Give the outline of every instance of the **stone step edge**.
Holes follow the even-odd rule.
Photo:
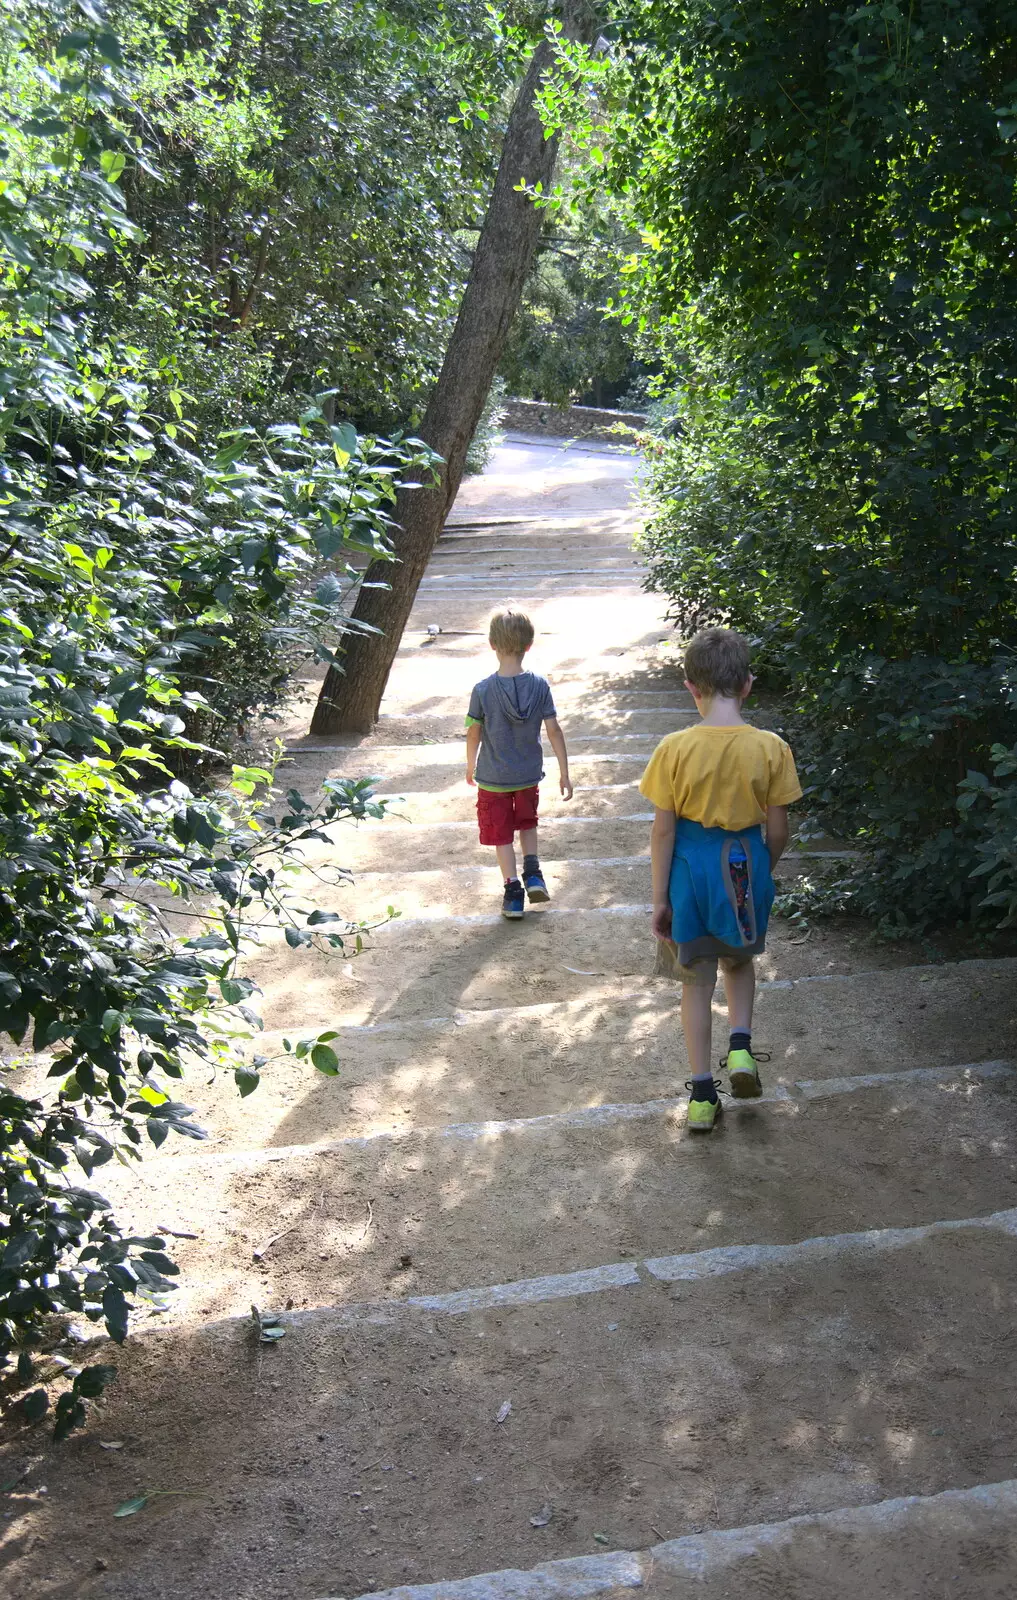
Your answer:
[[[503,517],[478,515],[461,520],[447,521],[439,538],[439,545],[446,535],[458,532],[474,532],[490,528],[543,525],[555,530],[567,530],[572,527],[583,529],[591,522],[602,521],[612,518],[630,521],[633,532],[638,531],[640,524],[626,508],[621,508],[604,512],[581,512],[556,516],[552,513],[521,515]]]
[[[339,1034],[359,1035],[391,1032],[448,1029],[489,1024],[493,1021],[515,1019],[536,1020],[570,1010],[583,1011],[591,1005],[591,997],[584,995],[526,1005],[479,1008],[462,1008],[448,1015],[428,1018],[387,1019],[379,1022],[336,1024]],[[928,975],[930,982],[934,975],[980,969],[1013,966],[1017,957],[990,957],[906,966],[856,970],[850,972],[806,974],[798,978],[761,980],[757,984],[757,993],[794,990],[801,985],[868,982],[889,973],[913,981],[916,975]],[[617,997],[618,1003],[648,994],[665,996],[667,1009],[674,1010],[674,986],[670,980],[641,975],[600,974],[565,968],[579,976],[602,976],[609,987],[621,987],[624,992]]]
[[[405,1316],[433,1315],[456,1316],[545,1303],[624,1288],[655,1288],[659,1285],[692,1285],[743,1272],[779,1270],[829,1262],[845,1256],[871,1256],[905,1249],[938,1236],[973,1229],[995,1231],[1017,1239],[1017,1211],[1017,1206],[986,1215],[954,1219],[941,1219],[913,1226],[876,1228],[850,1233],[816,1236],[786,1244],[734,1244],[662,1257],[651,1257],[449,1291],[368,1302],[354,1302],[278,1312],[281,1322],[288,1327],[346,1328],[395,1326]],[[233,1314],[203,1325],[207,1331],[250,1324],[250,1315]],[[92,1324],[75,1324],[79,1338],[90,1343],[104,1342],[107,1336]],[[137,1329],[137,1333],[158,1332],[167,1325],[157,1318]],[[167,1326],[177,1331],[194,1326],[193,1319],[188,1317]],[[672,1296],[684,1291],[672,1288]]]
[[[329,1141],[234,1150],[205,1145],[181,1155],[157,1155],[146,1160],[145,1172],[205,1168],[244,1168],[333,1155],[383,1144],[400,1144],[419,1138],[472,1141],[513,1134],[538,1133],[567,1128],[590,1129],[628,1121],[647,1120],[683,1109],[689,1103],[687,1094],[634,1102],[616,1102],[524,1117],[383,1130]],[[1001,1078],[1012,1076],[1017,1068],[1010,1060],[994,1060],[941,1067],[927,1067],[826,1079],[795,1080],[790,1087],[779,1083],[755,1100],[725,1100],[725,1111],[737,1112],[771,1104],[792,1105],[800,1099],[809,1102],[873,1088]]]
[[[754,1563],[787,1555],[800,1535],[854,1540],[881,1533],[895,1537],[909,1530],[933,1538],[942,1531],[959,1538],[984,1538],[986,1518],[1005,1517],[1008,1529],[1017,1515],[1017,1478],[960,1489],[947,1489],[932,1495],[910,1495],[822,1512],[801,1514],[781,1521],[688,1535],[637,1551],[622,1550],[555,1560],[527,1569],[504,1569],[461,1579],[375,1590],[357,1600],[588,1600],[622,1590],[637,1590],[676,1580],[696,1587],[713,1577],[725,1575],[737,1583],[739,1567],[746,1563],[745,1582],[754,1576]],[[346,1600],[339,1596],[318,1596],[315,1600]]]
[[[353,886],[394,877],[404,881],[410,881],[422,877],[443,877],[447,874],[464,874],[489,875],[497,869],[490,863],[479,862],[463,864],[444,864],[440,868],[410,869],[393,868],[387,871],[362,871],[352,868]],[[644,854],[602,857],[542,857],[542,869],[549,872],[565,868],[597,869],[649,865],[650,857],[648,852]],[[781,858],[781,865],[798,861],[856,859],[859,853],[855,851],[789,851]]]
[[[626,707],[613,707],[613,711],[620,717],[668,715],[685,717],[690,720],[697,715],[694,708],[684,706],[664,705],[660,706]],[[441,711],[383,712],[379,714],[378,721],[435,721],[457,717],[462,721],[464,714],[460,706],[452,709]],[[581,708],[569,707],[569,711],[577,721],[585,715]]]

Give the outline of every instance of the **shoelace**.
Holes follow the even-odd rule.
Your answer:
[[[769,1052],[758,1052],[750,1051],[749,1053],[755,1063],[766,1063],[770,1061],[771,1057]],[[719,1059],[719,1068],[726,1068],[728,1057],[727,1053]]]
[[[729,1091],[722,1086],[721,1080],[715,1078],[711,1080],[713,1088],[717,1094],[729,1095]],[[691,1092],[693,1087],[693,1080],[686,1080],[684,1087]]]

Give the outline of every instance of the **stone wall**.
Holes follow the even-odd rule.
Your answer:
[[[625,435],[612,432],[612,428],[619,423],[636,430],[646,429],[647,419],[643,413],[611,410],[580,406],[559,407],[531,400],[509,399],[503,403],[503,416],[500,426],[503,431],[555,438],[586,438],[620,444],[626,443]]]

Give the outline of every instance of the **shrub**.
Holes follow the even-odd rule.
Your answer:
[[[190,1062],[232,1070],[241,1095],[252,1093],[267,1062],[250,1044],[260,1025],[240,959],[258,924],[278,927],[289,946],[359,951],[365,931],[336,910],[310,909],[288,885],[302,841],[322,839],[337,821],[383,814],[366,783],[327,782],[317,804],[276,790],[274,768],[233,768],[231,780],[202,793],[173,777],[186,765],[223,760],[207,740],[273,703],[296,659],[331,659],[347,625],[341,611],[353,552],[389,554],[389,510],[402,475],[435,459],[422,445],[365,439],[309,404],[295,421],[229,432],[209,454],[186,421],[185,395],[157,353],[103,331],[94,312],[96,265],[137,238],[120,196],[129,161],[146,158],[124,135],[120,44],[91,0],[41,60],[13,28],[3,37],[9,178],[0,200],[0,572],[0,1031],[49,1060],[53,1093],[24,1093],[15,1079],[0,1085],[0,1370],[14,1361],[25,1416],[36,1419],[49,1408],[32,1360],[52,1313],[80,1313],[123,1341],[133,1298],[166,1294],[177,1271],[162,1239],[124,1236],[103,1197],[77,1179],[115,1158],[131,1162],[172,1134],[202,1137],[176,1087]],[[56,1434],[76,1426],[113,1371],[99,1363],[83,1369],[56,1402]],[[327,1032],[296,1046],[320,1072],[336,1073],[339,1062]],[[202,933],[178,940],[169,925],[184,907],[202,923]]]

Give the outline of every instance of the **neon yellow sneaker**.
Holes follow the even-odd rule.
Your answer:
[[[741,1099],[762,1097],[763,1091],[756,1061],[749,1050],[731,1050],[721,1063],[728,1068],[731,1096]]]
[[[717,1092],[716,1080],[713,1087],[714,1099],[692,1097],[688,1103],[687,1124],[689,1132],[710,1133],[723,1110]],[[686,1083],[686,1088],[692,1091],[693,1086],[691,1081]]]

